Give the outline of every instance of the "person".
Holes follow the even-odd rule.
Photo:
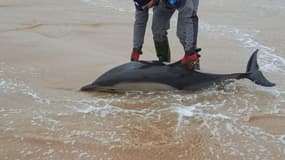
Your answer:
[[[139,61],[139,56],[143,53],[142,50],[147,23],[149,16],[148,12],[150,8],[153,8],[153,16],[152,29],[153,37],[155,48],[156,53],[159,61],[166,62],[170,62],[170,49],[167,35],[168,33],[167,31],[170,27],[170,20],[174,12],[177,10],[178,12],[177,32],[176,33],[178,38],[184,49],[185,53],[183,57],[180,62],[182,66],[190,70],[199,69],[199,56],[197,48],[198,22],[197,9],[198,11],[199,0],[134,0],[135,6],[136,7],[133,40],[133,48],[131,56],[131,61]]]

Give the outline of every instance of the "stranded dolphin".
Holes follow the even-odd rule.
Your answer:
[[[267,80],[259,69],[257,61],[257,56],[258,50],[255,50],[248,62],[246,73],[220,74],[204,73],[196,70],[194,71],[190,71],[178,66],[179,61],[175,63],[170,64],[166,64],[156,61],[148,61],[130,62],[116,67],[108,71],[102,75],[96,80],[91,84],[82,87],[80,91],[100,91],[111,92],[134,91],[143,91],[166,90],[195,90],[209,87],[227,81],[225,80],[242,79],[249,79],[255,83],[262,86],[269,87],[275,86],[275,84]]]

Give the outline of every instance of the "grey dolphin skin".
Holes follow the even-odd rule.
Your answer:
[[[81,91],[94,91],[115,92],[138,91],[151,91],[174,90],[188,90],[192,91],[210,87],[224,82],[228,80],[241,79],[249,79],[255,83],[262,86],[269,87],[275,86],[275,84],[267,80],[259,69],[257,61],[257,56],[258,50],[255,50],[248,62],[246,73],[220,74],[204,73],[196,70],[194,71],[190,71],[178,66],[178,62],[170,64],[166,64],[156,61],[148,61],[130,62],[116,67],[108,71],[102,75],[95,81],[91,84],[85,86],[81,88]]]

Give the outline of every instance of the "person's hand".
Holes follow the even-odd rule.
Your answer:
[[[152,8],[155,4],[155,0],[151,0],[151,1],[146,4],[147,5],[142,6],[143,11],[145,9]]]

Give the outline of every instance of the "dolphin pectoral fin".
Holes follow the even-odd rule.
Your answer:
[[[96,84],[95,86],[93,83],[82,87],[81,87],[80,91],[92,91],[96,90],[97,86],[96,88]]]
[[[247,78],[251,80],[255,83],[259,85],[267,87],[271,87],[275,86],[275,84],[266,79],[266,78],[260,70],[259,71],[259,66],[257,62],[257,54],[259,50],[257,48],[253,53],[248,62],[247,67],[247,74],[248,72]]]
[[[115,93],[119,92],[118,90],[110,86],[106,87],[101,86],[97,86],[97,85],[92,83],[92,84],[87,85],[82,87],[80,90],[81,91],[87,92],[98,91],[102,92]]]

